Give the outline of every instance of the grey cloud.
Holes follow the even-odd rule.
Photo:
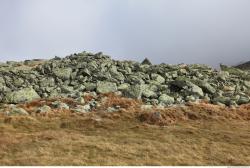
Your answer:
[[[55,55],[64,56],[68,54],[85,50],[95,52],[102,51],[116,59],[129,59],[141,61],[146,56],[155,63],[202,63],[209,64],[215,67],[220,63],[233,64],[250,59],[250,26],[249,22],[250,18],[250,1],[246,0],[124,0],[120,1],[114,0],[0,0],[0,22],[2,26],[0,28],[0,61],[13,60],[19,60],[37,58],[50,58]]]

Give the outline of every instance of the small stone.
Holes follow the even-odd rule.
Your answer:
[[[191,102],[195,102],[196,100],[197,99],[193,96],[187,96],[186,99],[186,101]]]
[[[38,108],[36,112],[39,113],[49,113],[47,112],[51,111],[51,107],[46,105],[43,106]]]
[[[56,102],[52,102],[52,106],[55,108],[62,110],[69,110],[69,106],[65,103],[58,101],[54,101]]]
[[[144,110],[148,110],[153,108],[153,105],[141,105],[141,109]]]
[[[76,108],[75,107],[73,111],[79,113],[88,113],[91,109],[90,105],[88,103],[87,105],[81,106],[82,105],[77,105]]]
[[[116,108],[112,107],[108,107],[106,111],[110,113],[118,111]]]
[[[80,97],[76,99],[77,102],[81,104],[84,104],[85,102],[84,98]]]

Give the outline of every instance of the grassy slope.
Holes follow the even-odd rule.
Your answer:
[[[0,165],[250,165],[250,105],[246,105],[238,109],[223,108],[216,106],[206,104],[198,105],[190,105],[184,108],[172,108],[160,111],[162,115],[161,120],[167,121],[167,123],[155,121],[150,118],[151,111],[141,111],[136,108],[136,103],[125,110],[115,113],[106,114],[102,111],[98,111],[84,115],[77,115],[69,113],[58,113],[52,116],[16,117],[0,117]],[[139,117],[148,113],[149,119],[142,122]],[[118,99],[113,100],[108,102],[108,106],[113,103],[123,104]],[[129,105],[129,100],[124,102]]]

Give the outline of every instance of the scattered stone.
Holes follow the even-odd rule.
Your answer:
[[[153,108],[153,105],[142,105],[141,108],[143,110],[148,110]]]
[[[47,113],[51,111],[51,107],[46,105],[43,106],[38,108],[36,112],[39,113],[44,114],[42,113]]]
[[[64,110],[69,110],[69,106],[65,103],[58,101],[54,101],[56,102],[52,102],[52,107],[57,109]]]
[[[89,104],[83,106],[81,105],[77,105],[76,109],[75,107],[73,111],[77,113],[86,113],[90,112],[91,108]]]

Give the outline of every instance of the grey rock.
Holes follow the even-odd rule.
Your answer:
[[[172,105],[175,101],[176,100],[172,97],[165,94],[162,94],[159,98],[159,103],[166,105]]]
[[[119,110],[113,107],[108,107],[106,111],[110,113],[114,112],[119,111]]]
[[[198,86],[202,88],[203,91],[207,93],[214,94],[216,91],[216,89],[207,82],[203,81],[199,81],[198,84]]]
[[[65,80],[71,79],[70,78],[72,71],[72,69],[70,68],[59,68],[61,69],[57,69],[53,70],[54,75],[59,78]]]
[[[51,111],[51,107],[46,105],[43,106],[38,108],[36,112],[39,113],[44,114],[42,113],[47,113]]]
[[[144,110],[148,110],[153,108],[153,105],[141,105],[141,109]]]
[[[144,97],[149,98],[157,98],[157,93],[151,90],[145,89],[142,94]]]
[[[107,82],[103,81],[98,81],[97,84],[97,93],[104,93],[115,92],[117,91],[117,87],[116,83]]]
[[[70,86],[62,86],[61,88],[61,92],[64,93],[72,93],[74,90],[74,88]]]
[[[77,102],[81,104],[84,104],[85,102],[84,98],[80,97],[76,99]]]
[[[237,104],[242,105],[240,104],[245,104],[250,103],[250,98],[247,96],[240,96],[240,97],[237,102]]]
[[[221,81],[226,81],[229,76],[229,72],[225,71],[220,71],[218,74],[218,79],[223,80]]]
[[[69,110],[70,109],[69,106],[65,103],[58,101],[54,101],[56,102],[52,102],[52,107],[57,109],[64,110]]]
[[[214,104],[221,104],[228,105],[229,106],[231,102],[231,101],[230,97],[224,97],[220,96],[222,97],[217,97],[212,100]]]
[[[174,81],[170,84],[177,87],[178,87],[178,88],[186,90],[186,93],[193,95],[202,96],[204,96],[204,94],[201,88],[198,86],[187,80],[182,79],[178,79]]]
[[[157,82],[157,83],[161,84],[165,82],[165,77],[164,79],[161,75],[157,74],[151,74],[152,81],[153,80]]]
[[[74,112],[79,113],[86,113],[90,112],[91,108],[89,104],[83,106],[81,105],[77,105],[77,107],[73,109]]]
[[[11,92],[6,95],[5,100],[8,103],[20,103],[27,102],[37,99],[41,98],[40,97],[34,89],[30,88],[25,88],[20,90],[12,92]]]
[[[142,94],[145,88],[145,85],[142,85],[138,84],[136,85],[132,85],[127,88],[128,89],[123,90],[123,95],[126,97],[130,98],[141,99]]]
[[[119,85],[117,89],[120,91],[122,91],[128,89],[130,85],[126,83],[122,83],[124,84]]]
[[[197,99],[193,96],[187,96],[185,99],[186,101],[191,102],[195,102]]]
[[[97,85],[95,84],[97,83],[93,83],[89,82],[88,83],[84,83],[85,89],[87,91],[92,91],[96,90]]]

